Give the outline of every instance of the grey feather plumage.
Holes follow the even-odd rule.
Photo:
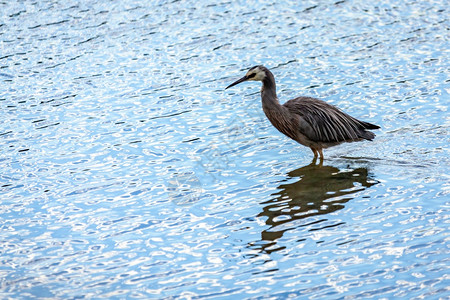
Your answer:
[[[306,97],[299,97],[286,102],[283,106],[287,108],[291,114],[295,114],[299,116],[300,122],[299,130],[312,141],[329,143],[342,142],[347,142],[356,141],[362,139],[372,140],[375,136],[372,132],[366,131],[366,129],[375,129],[379,127],[366,122],[360,121],[343,112],[336,107],[316,98]]]

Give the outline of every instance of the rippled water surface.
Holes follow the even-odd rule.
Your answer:
[[[0,3],[0,297],[25,299],[44,298],[155,298],[282,299],[286,298],[327,299],[381,298],[434,299],[450,297],[449,204],[449,14],[447,1],[214,1],[4,1]],[[246,69],[259,63],[274,71],[281,103],[302,94],[322,98],[356,117],[382,126],[374,141],[342,145],[326,150],[324,165],[311,163],[313,152],[278,133],[265,118],[261,108],[258,83],[244,83],[224,92],[224,87],[244,75]]]

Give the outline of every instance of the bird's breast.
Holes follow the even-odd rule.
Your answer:
[[[263,110],[266,116],[274,127],[281,132],[292,139],[296,140],[298,133],[298,122],[296,118],[286,109],[285,111],[281,109],[271,109],[263,106]]]

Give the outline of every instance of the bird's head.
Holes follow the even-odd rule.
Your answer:
[[[242,82],[247,81],[263,81],[267,76],[267,68],[261,65],[257,66],[255,66],[249,69],[245,76],[226,87],[225,89],[227,89]]]

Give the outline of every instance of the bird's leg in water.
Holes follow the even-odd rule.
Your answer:
[[[312,165],[316,165],[320,167],[323,166],[323,156],[320,157],[318,165],[317,162],[318,156],[314,156],[314,157],[311,163]]]
[[[313,148],[310,149],[313,151],[314,155],[314,160],[317,160],[318,156],[321,162],[322,162],[324,158],[323,151],[321,148],[317,149]]]
[[[322,157],[319,159],[319,163],[317,165],[317,158],[319,157],[315,156],[317,157],[314,157],[311,163],[311,165],[313,165],[321,167],[323,166],[323,161],[324,161]]]
[[[324,158],[323,151],[324,150],[321,149],[317,150],[320,156],[320,159],[322,162]]]

